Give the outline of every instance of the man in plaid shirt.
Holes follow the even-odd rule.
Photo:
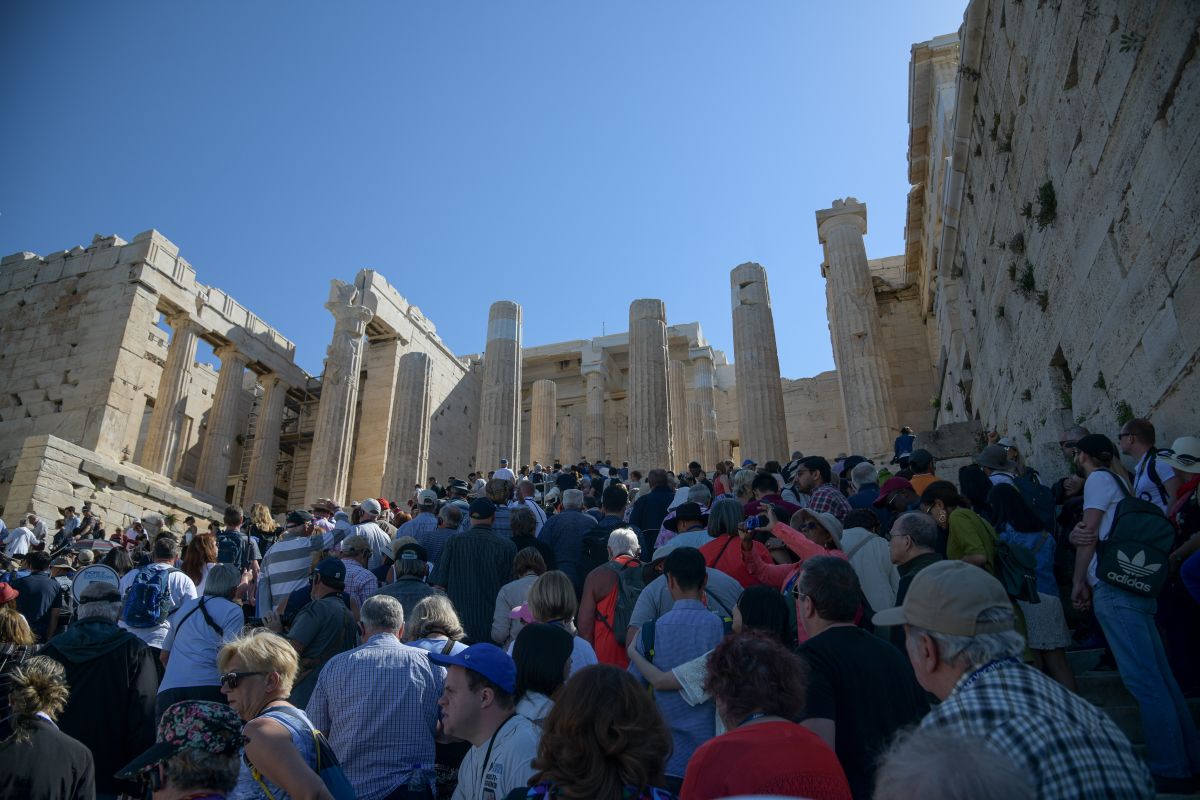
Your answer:
[[[905,625],[907,652],[920,684],[943,702],[921,722],[921,727],[977,737],[1005,756],[1034,781],[1038,798],[1154,798],[1156,789],[1149,772],[1126,737],[1104,713],[1037,670],[1020,662],[1025,640],[1016,630],[1011,601],[1001,583],[983,570],[961,561],[944,561],[927,566],[913,580],[902,606],[881,611],[874,616],[875,625]]]
[[[811,511],[821,513],[831,513],[841,522],[852,509],[847,499],[832,483],[832,472],[830,464],[825,458],[818,456],[802,458],[794,475],[794,481],[799,491],[810,496],[807,507]]]

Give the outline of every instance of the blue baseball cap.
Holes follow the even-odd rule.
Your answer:
[[[513,659],[501,648],[489,643],[478,643],[470,646],[456,655],[445,655],[431,652],[428,657],[431,662],[444,666],[458,666],[477,672],[511,695],[515,690],[516,668]]]

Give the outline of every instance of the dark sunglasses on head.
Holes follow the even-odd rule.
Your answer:
[[[1060,446],[1067,449],[1075,449],[1078,443],[1077,440],[1068,440],[1066,441],[1060,441]]]
[[[236,689],[242,678],[255,675],[264,675],[268,673],[257,671],[235,671],[223,674],[220,678],[220,682],[222,686],[231,689]]]

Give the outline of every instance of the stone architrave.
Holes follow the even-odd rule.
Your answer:
[[[263,389],[263,394],[260,400],[244,493],[244,504],[248,507],[255,503],[262,503],[270,509],[274,496],[276,470],[279,454],[279,444],[285,401],[288,388],[277,374],[271,373],[260,377],[259,382]]]
[[[602,459],[607,451],[605,444],[605,423],[604,414],[605,388],[608,378],[608,369],[603,360],[595,363],[585,363],[580,366],[585,380],[586,404],[586,423],[584,429],[584,456],[589,459]]]
[[[520,415],[522,308],[512,301],[497,301],[490,306],[486,349],[483,362],[483,377],[480,401],[478,441],[476,452],[475,467],[479,470],[495,470],[499,465],[500,459],[507,459],[514,469],[520,464]]]
[[[230,344],[217,348],[214,352],[221,362],[213,403],[209,411],[206,431],[197,469],[196,484],[197,491],[224,500],[235,438],[242,429],[243,421],[239,416],[245,371],[249,359]]]
[[[385,497],[398,499],[410,496],[416,484],[424,485],[427,478],[432,409],[432,360],[425,352],[414,351],[403,354],[399,360],[388,440],[387,459],[382,481],[382,492]]]
[[[158,473],[169,479],[174,479],[181,451],[187,395],[193,371],[199,334],[201,330],[199,323],[186,315],[177,315],[167,319],[172,329],[172,335],[159,383],[141,457],[141,466],[152,472]]]
[[[774,324],[765,269],[757,263],[744,263],[731,270],[732,309],[741,457],[761,463],[773,459],[784,461],[788,454],[788,439]]]
[[[848,442],[853,453],[875,456],[891,452],[896,427],[886,364],[883,357],[879,316],[863,238],[867,230],[867,207],[851,197],[831,203],[833,207],[816,212],[819,238],[826,256],[821,271],[828,281],[829,317],[835,358],[843,400]]]
[[[629,460],[631,468],[643,472],[654,468],[671,469],[674,462],[671,443],[668,378],[668,353],[665,304],[659,299],[638,299],[631,302],[629,325],[629,377],[628,400],[629,428]]]
[[[346,504],[350,472],[350,460],[365,328],[373,315],[370,309],[356,303],[358,292],[354,285],[335,280],[331,288],[330,298],[325,305],[335,318],[333,339],[327,350],[305,493],[305,502],[309,505],[322,498],[329,498],[340,504]]]
[[[692,435],[698,439],[699,446],[697,458],[707,472],[714,470],[719,457],[719,443],[717,431],[717,421],[715,391],[715,372],[712,347],[705,347],[691,350],[690,355],[693,371],[693,381],[695,397],[700,406],[698,423],[693,423]]]
[[[554,440],[556,429],[557,395],[557,384],[553,381],[544,379],[533,382],[532,387],[530,425],[530,448],[529,459],[533,462],[539,462],[543,464],[551,464],[555,461]]]
[[[685,372],[686,368],[682,361],[670,360],[668,367],[668,373],[670,397],[669,402],[671,426],[672,448],[675,460],[674,468],[677,472],[686,470],[687,465],[691,459],[697,457],[690,449]]]

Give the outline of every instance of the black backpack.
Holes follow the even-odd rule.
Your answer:
[[[242,534],[234,531],[223,531],[217,535],[217,562],[223,564],[231,564],[243,570],[248,568],[248,549],[249,533]]]
[[[1123,481],[1109,471],[1111,478],[1117,483],[1125,497],[1117,505],[1108,537],[1098,542],[1096,574],[1099,580],[1136,595],[1152,598],[1157,597],[1168,579],[1168,556],[1175,539],[1175,529],[1157,505],[1133,496]]]
[[[582,544],[583,559],[580,568],[580,574],[584,576],[597,567],[603,565],[609,561],[608,550],[608,540],[611,530],[606,528],[601,530],[596,530],[602,526],[597,525],[586,532],[583,537]]]
[[[1041,522],[1044,530],[1051,531],[1055,529],[1056,513],[1056,508],[1053,494],[1050,488],[1037,481],[1025,476],[1014,477],[1013,484]]]
[[[618,644],[624,647],[626,643],[626,634],[632,614],[638,598],[645,587],[644,572],[644,565],[635,559],[624,565],[609,561],[604,565],[617,573],[618,581],[616,588],[617,596],[612,620],[607,619],[603,614],[597,613],[597,620],[612,632]]]

